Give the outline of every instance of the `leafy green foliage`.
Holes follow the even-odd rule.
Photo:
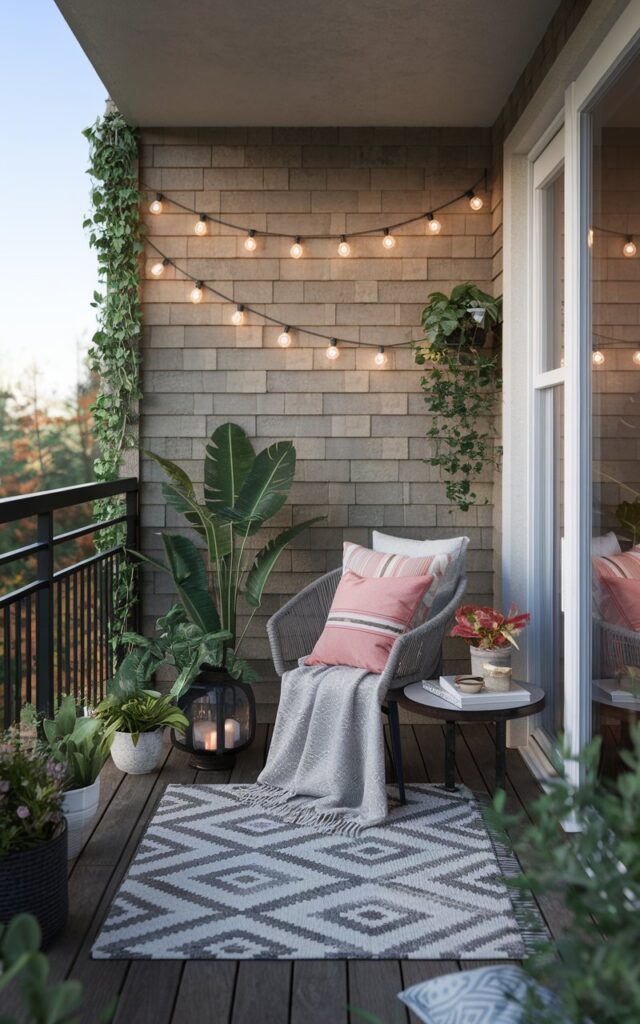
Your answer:
[[[95,430],[100,452],[94,464],[96,479],[101,482],[117,479],[124,451],[136,445],[131,427],[136,421],[135,406],[141,395],[139,380],[139,347],[142,319],[140,299],[139,258],[143,248],[140,236],[140,195],[137,185],[136,163],[138,151],[136,134],[118,112],[107,114],[83,132],[90,146],[89,172],[93,182],[91,195],[93,211],[83,225],[89,232],[89,245],[96,250],[101,289],[95,292],[92,305],[96,308],[98,325],[89,355],[90,368],[100,379],[100,390],[93,406]],[[112,641],[117,652],[120,636],[134,600],[134,567],[123,563],[114,580],[115,623],[112,629]],[[96,502],[95,513],[97,519],[107,520],[123,514],[122,498],[115,497]],[[124,543],[123,526],[116,526],[98,533],[96,543],[104,550]]]
[[[172,694],[161,695],[155,692],[138,688],[132,693],[123,690],[116,684],[110,688],[110,692],[97,707],[95,714],[103,722],[107,734],[112,736],[116,732],[125,732],[131,735],[135,747],[141,733],[150,732],[165,727],[172,728],[179,732],[185,732],[189,721],[175,703]]]
[[[633,502],[625,501],[620,503],[615,510],[615,515],[622,528],[627,531],[628,538],[631,542],[633,546],[637,545],[640,539],[640,498],[636,498]]]
[[[502,303],[469,283],[456,286],[449,297],[442,293],[433,293],[422,314],[422,326],[425,331],[425,340],[414,345],[414,357],[418,365],[432,364],[429,374],[420,379],[427,407],[433,415],[432,425],[425,435],[435,443],[434,454],[424,461],[439,468],[446,478],[447,498],[465,512],[479,500],[471,482],[479,476],[487,465],[496,465],[502,450],[495,444],[494,410],[496,394],[501,388],[499,340],[502,320]],[[481,322],[475,320],[472,310],[483,311]]]
[[[112,740],[112,736],[106,736],[102,723],[94,717],[78,717],[78,710],[74,697],[67,695],[62,698],[53,719],[43,721],[43,728],[47,743],[47,752],[51,758],[65,767],[64,790],[74,790],[88,786],[96,781],[109,754]]]
[[[25,748],[21,741],[17,730],[10,730],[0,741],[0,857],[18,850],[27,849],[54,838],[63,820],[62,801],[64,769],[35,750]]]
[[[281,553],[291,540],[322,517],[302,522],[270,539],[251,560],[246,551],[248,539],[282,508],[288,496],[295,475],[296,453],[292,442],[276,442],[256,455],[244,429],[228,422],[214,431],[207,445],[204,470],[204,503],[198,501],[192,481],[181,468],[169,460],[147,452],[167,474],[168,480],[162,487],[165,498],[205,540],[210,568],[214,578],[216,603],[209,596],[206,571],[197,548],[189,539],[170,534],[163,534],[167,564],[153,563],[171,574],[184,609],[190,621],[209,634],[222,630],[226,634],[223,659],[208,662],[217,667],[223,665],[233,677],[249,683],[257,679],[247,662],[238,653],[247,630],[237,639],[236,620],[239,599],[244,596],[254,612],[260,607],[266,583]]]
[[[543,942],[526,967],[537,980],[556,991],[567,1018],[576,1024],[591,1020],[600,1024],[636,1024],[640,1017],[640,969],[637,962],[640,937],[640,725],[633,730],[633,750],[620,753],[628,768],[613,784],[598,781],[600,739],[587,746],[581,758],[585,781],[577,788],[568,781],[563,765],[569,751],[561,750],[556,762],[557,776],[547,790],[528,809],[533,821],[528,825],[519,817],[505,814],[505,793],[499,793],[489,814],[491,824],[506,834],[507,829],[518,835],[517,849],[527,869],[513,884],[527,891],[555,896],[565,902],[571,918],[564,934],[555,942]],[[580,830],[563,836],[559,822],[570,821]]]
[[[79,1017],[75,1014],[81,1009],[82,997],[82,985],[74,980],[62,981],[48,988],[49,964],[48,958],[40,952],[41,934],[39,925],[35,918],[28,914],[19,914],[6,925],[0,924],[0,1002],[3,993],[14,981],[18,984],[24,1010],[19,1017],[3,1015],[0,1019],[1,1024],[79,1024]],[[101,1024],[108,1024],[115,1011],[115,1001],[99,1017]]]

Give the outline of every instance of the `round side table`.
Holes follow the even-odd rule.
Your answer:
[[[522,683],[531,693],[531,700],[527,703],[515,703],[508,707],[467,710],[463,710],[425,689],[420,681],[404,687],[403,695],[398,698],[398,704],[411,712],[446,721],[445,750],[445,790],[455,791],[455,759],[456,723],[492,721],[496,723],[496,753],[495,784],[496,788],[505,788],[506,762],[506,724],[509,720],[531,716],[541,711],[545,705],[545,694],[541,688]]]

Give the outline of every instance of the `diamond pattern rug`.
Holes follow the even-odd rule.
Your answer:
[[[243,785],[168,785],[91,952],[95,959],[321,959],[325,958],[478,959],[519,959],[525,955],[529,928],[499,875],[509,863],[491,839],[474,795],[463,787],[452,794],[437,786],[408,785],[406,806],[398,805],[395,788],[389,787],[390,813],[386,822],[354,838],[318,832],[307,826],[288,824],[240,800]]]

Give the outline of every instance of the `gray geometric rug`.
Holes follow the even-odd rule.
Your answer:
[[[524,957],[529,932],[500,876],[501,865],[517,872],[517,865],[502,857],[488,833],[475,797],[463,787],[453,794],[431,785],[407,785],[407,805],[398,805],[396,787],[389,787],[390,814],[384,825],[368,829],[358,838],[320,833],[307,826],[288,824],[239,800],[243,785],[168,785],[91,952],[98,959],[385,959],[518,959]]]

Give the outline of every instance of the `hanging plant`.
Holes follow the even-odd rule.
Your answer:
[[[82,133],[89,140],[92,214],[85,219],[83,226],[89,230],[89,244],[97,253],[100,289],[94,292],[92,305],[97,311],[97,327],[89,354],[89,366],[100,378],[100,389],[93,407],[96,437],[100,454],[93,465],[98,482],[118,479],[124,451],[136,445],[131,428],[136,421],[136,404],[141,395],[139,380],[141,321],[139,258],[143,248],[140,236],[140,193],[138,189],[136,164],[138,152],[136,134],[118,112],[110,112]],[[120,567],[114,582],[114,620],[111,639],[116,650],[134,601],[134,568],[127,562]],[[98,521],[114,518],[123,514],[123,499],[116,497],[95,502],[94,515]],[[124,527],[116,526],[96,534],[96,545],[101,551],[124,543]]]
[[[496,396],[501,388],[500,345],[502,317],[502,300],[488,295],[469,282],[455,287],[450,296],[434,292],[422,313],[422,324],[426,338],[414,345],[415,362],[421,366],[431,364],[428,374],[420,378],[425,402],[434,419],[426,436],[434,442],[434,453],[423,461],[440,469],[446,481],[447,498],[465,512],[479,501],[473,488],[473,481],[481,475],[485,467],[498,465],[501,449],[495,442],[496,431],[494,417]]]

